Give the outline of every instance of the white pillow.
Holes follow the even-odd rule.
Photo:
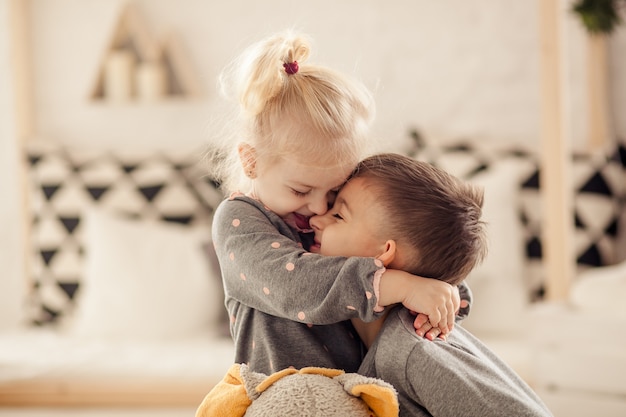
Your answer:
[[[85,338],[151,340],[178,338],[206,333],[216,324],[219,313],[223,308],[223,300],[218,300],[220,278],[212,276],[202,245],[210,238],[210,231],[189,228],[185,226],[145,220],[141,221],[118,217],[100,209],[92,209],[84,216],[85,274],[77,295],[77,307],[69,331],[77,336]]]
[[[596,316],[598,320],[609,320],[615,318],[626,318],[626,303],[623,302],[626,295],[626,260],[619,264],[603,267],[591,268],[581,273],[579,277],[572,283],[570,298],[571,303],[574,307],[583,312],[590,313]]]
[[[463,326],[478,336],[509,335],[516,334],[521,328],[521,324],[515,318],[518,314],[522,313],[528,303],[526,290],[524,286],[524,269],[525,261],[523,232],[518,210],[518,206],[521,175],[525,166],[522,162],[515,159],[507,159],[493,163],[487,171],[481,172],[469,181],[484,188],[485,195],[483,210],[483,220],[487,222],[488,245],[488,254],[483,263],[470,273],[467,280],[474,297],[469,316],[462,322]]]

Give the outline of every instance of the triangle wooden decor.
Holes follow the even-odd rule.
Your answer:
[[[95,83],[90,95],[91,100],[104,100],[113,102],[154,101],[174,97],[188,97],[200,95],[200,84],[177,36],[171,31],[160,43],[153,35],[136,7],[130,3],[125,5],[120,14],[106,50],[102,57]]]

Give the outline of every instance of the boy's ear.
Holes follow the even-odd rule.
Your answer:
[[[240,160],[246,176],[252,179],[256,178],[257,174],[256,169],[256,153],[255,148],[250,145],[246,143],[241,143],[238,147],[238,152]]]
[[[395,240],[387,240],[385,244],[384,251],[382,254],[377,257],[377,259],[381,260],[385,266],[389,266],[394,259],[395,259],[397,247]]]

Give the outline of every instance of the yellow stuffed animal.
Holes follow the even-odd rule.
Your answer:
[[[230,417],[297,416],[302,417],[313,416],[336,417],[355,416],[378,417],[397,417],[399,412],[396,391],[391,385],[381,380],[335,369],[309,367],[298,370],[290,368],[269,375],[253,372],[244,364],[234,364],[222,381],[209,392],[197,410],[196,417]]]

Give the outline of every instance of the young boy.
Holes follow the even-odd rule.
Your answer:
[[[428,164],[395,154],[381,154],[362,161],[354,175],[341,190],[332,208],[325,215],[313,217],[310,222],[315,232],[315,243],[310,251],[324,255],[343,256],[375,256],[387,267],[404,270],[413,274],[445,281],[456,286],[486,255],[486,233],[484,223],[480,220],[483,197],[482,191]],[[551,416],[550,411],[526,383],[509,367],[476,338],[459,326],[444,339],[430,341],[416,335],[413,326],[414,317],[406,308],[399,306],[387,310],[381,319],[367,324],[353,318],[353,323],[368,351],[358,371],[363,375],[380,378],[392,384],[398,392],[401,416]]]

